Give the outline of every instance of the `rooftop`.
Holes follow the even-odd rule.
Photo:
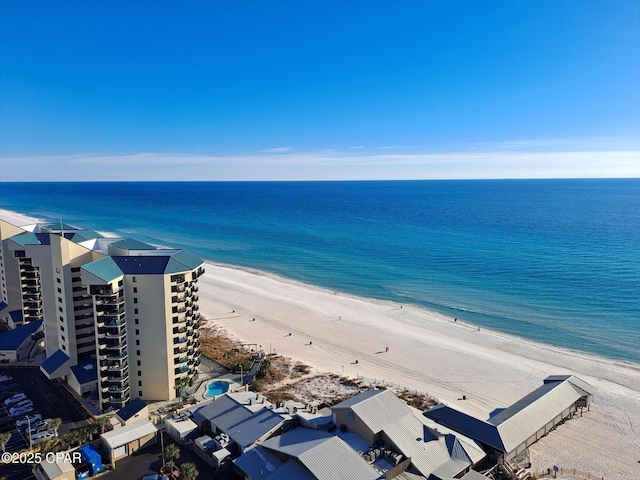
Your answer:
[[[24,341],[31,337],[31,335],[37,331],[42,327],[43,321],[41,320],[35,320],[8,331],[0,334],[0,350],[16,350],[22,345]]]
[[[62,350],[58,349],[54,354],[49,357],[41,364],[41,368],[50,376],[54,374],[54,372],[64,365],[69,359],[69,356]]]
[[[127,404],[117,412],[117,416],[125,422],[133,417],[142,410],[148,406],[141,398],[136,398]]]
[[[90,357],[82,357],[78,359],[78,364],[71,367],[71,370],[80,385],[81,385],[95,381],[97,381],[97,377],[96,360]]]
[[[121,427],[105,433],[101,435],[103,440],[112,450],[128,443],[153,433],[157,432],[157,428],[148,420],[140,420],[129,425]]]

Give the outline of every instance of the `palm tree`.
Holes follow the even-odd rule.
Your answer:
[[[108,425],[110,425],[110,422],[108,417],[102,416],[103,417],[98,417],[94,419],[94,423],[99,429],[98,431],[102,434],[104,434],[107,429]]]
[[[199,472],[196,467],[195,463],[188,462],[181,465],[180,470],[180,480],[196,480],[199,474]]]
[[[53,430],[54,433],[57,437],[57,431],[60,426],[62,422],[61,418],[57,417],[50,420],[47,425],[47,428]]]
[[[165,448],[164,452],[166,460],[166,464],[172,468],[174,464],[174,460],[178,459],[180,456],[180,449],[177,445],[173,444],[168,444]]]
[[[3,452],[5,452],[5,448],[11,437],[11,432],[7,432],[5,433],[0,433],[0,445],[2,449]]]

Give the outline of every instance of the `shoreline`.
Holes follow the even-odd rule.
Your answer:
[[[640,449],[640,421],[636,418],[640,408],[640,365],[530,341],[523,338],[460,321],[415,305],[333,292],[325,288],[306,284],[273,274],[244,267],[206,262],[206,272],[200,280],[199,304],[204,317],[246,343],[255,343],[267,352],[274,351],[308,364],[321,371],[388,381],[431,394],[441,401],[480,418],[487,418],[492,410],[507,406],[539,386],[548,374],[575,374],[598,388],[591,411],[569,422],[531,447],[533,469],[540,470],[556,465],[568,468],[578,468],[606,478],[640,478],[640,466],[637,456]],[[33,224],[34,219],[14,212],[0,210],[0,218]]]

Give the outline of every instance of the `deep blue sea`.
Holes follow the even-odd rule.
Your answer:
[[[409,181],[124,183],[0,183],[0,207],[92,229],[115,232],[150,242],[183,247],[208,260],[265,270],[304,282],[359,295],[421,305],[490,328],[542,342],[640,364],[640,179],[600,180]]]

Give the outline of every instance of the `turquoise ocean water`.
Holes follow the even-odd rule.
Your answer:
[[[415,181],[343,182],[43,183],[0,183],[0,208],[89,228],[120,233],[150,242],[184,247],[208,260],[265,270],[304,282],[359,295],[416,304],[490,328],[545,343],[640,364],[640,179],[602,180]]]

